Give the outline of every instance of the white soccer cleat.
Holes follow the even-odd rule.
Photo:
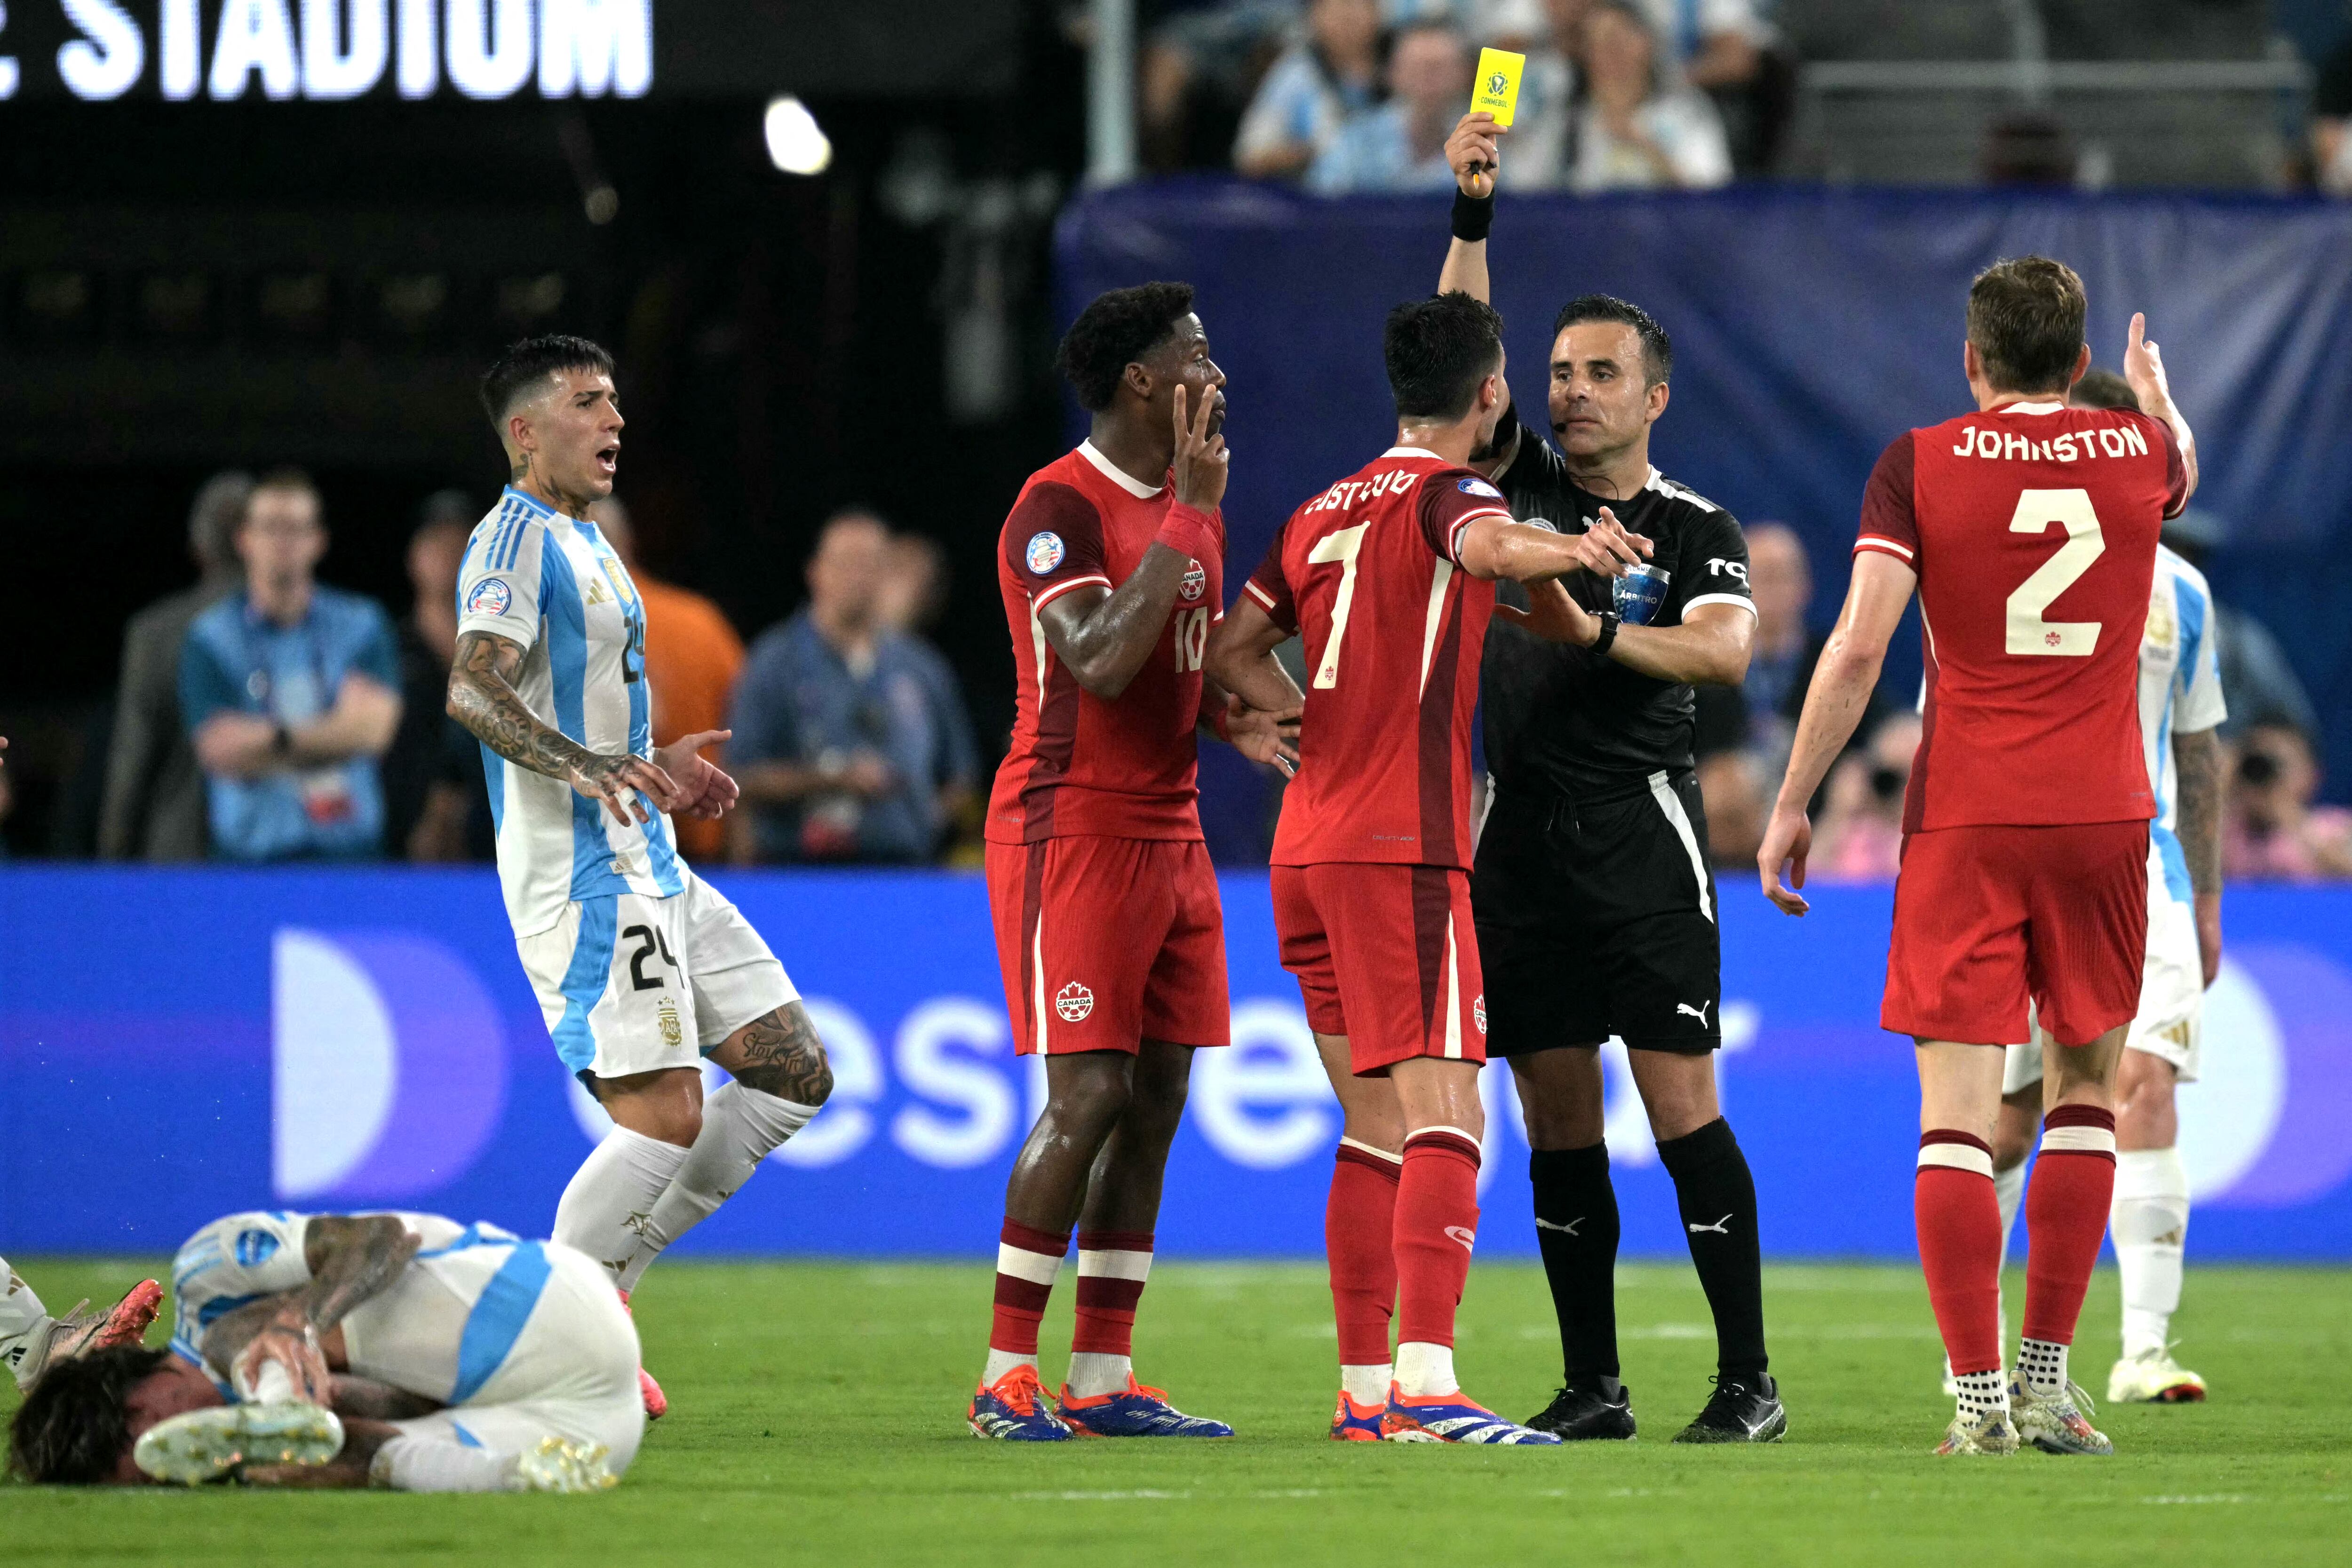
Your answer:
[[[2070,1381],[2063,1394],[2045,1397],[2032,1391],[2021,1378],[2012,1382],[2009,1390],[2012,1415],[2020,1439],[2046,1453],[2064,1455],[2111,1456],[2115,1451],[2109,1437],[2091,1426],[2084,1412],[2096,1413],[2086,1392]]]
[[[2207,1397],[2207,1384],[2200,1373],[2179,1366],[2168,1346],[2118,1360],[2111,1370],[2105,1396],[2110,1403],[2151,1403],[2167,1404],[2202,1403]]]
[[[2015,1454],[2021,1446],[2018,1431],[2009,1415],[1998,1410],[1958,1413],[1935,1453],[1939,1456],[2005,1457]]]
[[[575,1494],[608,1490],[619,1483],[607,1464],[609,1450],[605,1445],[550,1436],[519,1458],[517,1473],[520,1490]]]
[[[170,1418],[143,1433],[133,1448],[133,1461],[143,1473],[159,1481],[193,1486],[231,1477],[247,1465],[320,1465],[333,1459],[341,1450],[345,1436],[340,1419],[330,1410],[305,1402],[213,1406]]]

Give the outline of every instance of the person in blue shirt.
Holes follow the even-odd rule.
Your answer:
[[[318,584],[314,571],[328,544],[317,489],[304,474],[288,468],[257,484],[234,540],[246,571],[246,587],[216,602],[192,624],[180,662],[180,704],[205,783],[214,858],[247,861],[372,858],[381,854],[385,808],[377,763],[394,738],[401,710],[397,658],[392,624],[373,600]]]
[[[852,510],[827,522],[807,568],[811,602],[798,615],[762,634],[750,647],[733,697],[730,761],[749,807],[737,846],[739,859],[922,862],[932,858],[946,824],[944,793],[970,761],[952,739],[956,721],[940,711],[944,695],[921,647],[888,626],[883,614],[892,536],[878,518]]]
[[[1446,140],[1469,101],[1474,65],[1460,35],[1443,20],[1414,21],[1397,31],[1389,62],[1390,103],[1349,119],[1307,172],[1307,186],[1318,194],[1334,195],[1360,192],[1437,192],[1453,190],[1454,181],[1444,150]]]

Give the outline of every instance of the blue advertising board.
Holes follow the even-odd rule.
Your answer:
[[[488,871],[23,868],[0,869],[0,1252],[159,1253],[217,1215],[247,1207],[418,1207],[544,1234],[563,1185],[601,1130],[600,1116],[554,1058]],[[795,976],[832,1053],[837,1087],[827,1109],[680,1251],[840,1256],[985,1256],[997,1237],[1004,1175],[1036,1105],[1041,1076],[1012,1055],[981,879],[957,873],[718,873]],[[1819,888],[1812,915],[1790,921],[1734,878],[1724,883],[1723,1101],[1757,1172],[1766,1250],[1774,1257],[1909,1257],[1916,1100],[1907,1044],[1875,1026],[1892,894],[1885,888]],[[2352,1259],[2352,889],[2243,889],[2229,895],[2230,963],[2208,1003],[2205,1079],[2181,1091],[2183,1148],[2196,1190],[2197,1258]],[[1278,967],[1265,876],[1224,878],[1235,1045],[1200,1054],[1160,1226],[1162,1251],[1197,1257],[1317,1256],[1338,1110],[1322,1078],[1294,985]],[[1674,1203],[1618,1056],[1610,1069],[1609,1133],[1630,1254],[1681,1255]],[[1482,1252],[1530,1252],[1524,1140],[1504,1068],[1485,1073],[1489,1122]]]

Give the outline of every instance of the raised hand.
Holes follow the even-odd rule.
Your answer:
[[[1297,747],[1302,708],[1296,706],[1276,712],[1249,707],[1238,694],[1229,692],[1226,697],[1226,733],[1231,744],[1246,758],[1276,767],[1286,778],[1295,777],[1299,759]]]
[[[1172,412],[1175,438],[1173,464],[1176,500],[1201,511],[1214,510],[1220,504],[1227,484],[1229,456],[1222,433],[1211,435],[1211,425],[1222,402],[1222,394],[1213,388],[1203,388],[1195,414],[1188,419],[1188,388],[1181,383],[1174,386]]]
[[[1464,115],[1444,145],[1446,159],[1463,193],[1482,200],[1494,195],[1499,164],[1498,138],[1507,133],[1507,128],[1497,124],[1490,112],[1481,110]]]
[[[681,804],[667,808],[697,820],[716,820],[735,805],[740,795],[740,786],[727,772],[699,755],[702,748],[725,742],[731,737],[731,730],[699,732],[682,737],[655,751],[652,761],[674,780],[683,799]]]
[[[1576,647],[1589,647],[1599,639],[1601,620],[1578,604],[1556,578],[1527,584],[1530,605],[1528,610],[1497,602],[1493,614],[1545,640]]]
[[[1803,811],[1775,808],[1757,856],[1763,895],[1785,913],[1801,917],[1809,911],[1810,904],[1796,891],[1805,884],[1811,836],[1811,822]],[[1790,869],[1789,883],[1784,887],[1780,874],[1784,865]]]
[[[2145,312],[2135,312],[2130,322],[2123,374],[2142,405],[2143,411],[2160,417],[2158,410],[2169,404],[2168,381],[2158,342],[2145,339]]]

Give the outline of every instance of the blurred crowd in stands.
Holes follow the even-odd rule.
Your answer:
[[[1446,132],[1468,105],[1477,49],[1490,45],[1527,56],[1515,126],[1505,146],[1501,183],[1509,189],[1576,191],[1709,187],[1780,170],[1798,111],[1801,58],[1779,20],[1780,0],[1172,0],[1152,6],[1139,65],[1139,121],[1145,165],[1157,171],[1227,166],[1251,178],[1297,183],[1321,193],[1439,191],[1450,185],[1440,148]],[[2314,77],[2307,121],[2296,130],[2278,181],[2352,198],[2352,6],[2329,15],[2327,0],[2299,0],[2293,27],[2284,13],[2272,18],[2276,47],[2303,51]],[[2003,114],[1988,125],[1980,171],[1990,179],[2075,181],[2078,166],[2061,121],[2043,110]],[[2116,11],[2126,37],[2140,25]],[[1083,32],[1084,6],[1068,13]]]
[[[425,500],[407,552],[413,599],[404,616],[315,579],[329,538],[316,489],[295,470],[215,476],[196,493],[188,527],[198,582],[140,612],[127,626],[99,837],[102,858],[147,861],[486,860],[494,857],[495,824],[478,742],[443,711],[457,631],[455,591],[478,502],[452,490]],[[926,637],[948,589],[938,545],[859,510],[828,521],[806,565],[807,602],[746,646],[714,602],[649,574],[636,559],[627,510],[616,499],[591,512],[629,569],[647,615],[646,662],[656,743],[702,730],[732,729],[722,760],[742,784],[744,808],[722,824],[677,823],[683,848],[706,863],[973,863],[988,769],[953,668]],[[2224,871],[2233,880],[2352,879],[2352,810],[2317,804],[2316,713],[2274,637],[2251,616],[2219,603],[2215,633],[2228,718]],[[1812,574],[1796,531],[1769,521],[1747,528],[1759,628],[1745,687],[1700,689],[1696,745],[1715,862],[1729,872],[1749,869],[1824,636],[1814,628]],[[1903,796],[1921,729],[1912,702],[1879,702],[1816,800],[1812,877],[1830,881],[1890,880],[1899,865]],[[2196,563],[2218,535],[2212,520],[2194,510],[2167,528],[2167,542]]]
[[[199,581],[140,612],[128,625],[99,827],[102,858],[147,861],[486,860],[495,856],[495,820],[478,742],[445,713],[445,691],[457,634],[456,589],[469,536],[483,510],[478,499],[446,490],[424,500],[406,553],[414,600],[397,624],[381,605],[316,580],[330,536],[317,489],[299,470],[222,474],[202,486],[191,510],[188,538]],[[655,744],[700,731],[732,729],[722,758],[742,785],[744,807],[723,823],[677,823],[682,847],[703,861],[924,863],[968,856],[977,837],[983,766],[956,674],[924,635],[947,588],[940,547],[856,510],[827,521],[806,568],[807,604],[746,646],[713,601],[649,574],[636,558],[626,507],[614,498],[590,512],[629,569],[647,618],[646,665]]]

